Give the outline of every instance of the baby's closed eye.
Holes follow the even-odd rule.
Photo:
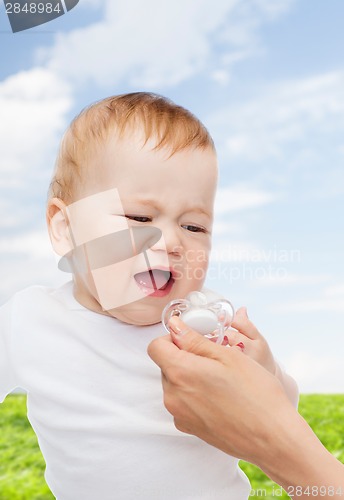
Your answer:
[[[201,226],[191,225],[192,224],[188,225],[183,225],[181,226],[191,232],[199,232],[206,233],[208,232],[207,229]]]
[[[210,232],[203,226],[194,224],[181,224],[181,227],[189,232],[196,233],[204,233],[206,234]],[[126,218],[135,222],[142,223],[149,223],[153,222],[153,217],[149,216],[142,215],[138,215],[126,214],[125,216]]]
[[[152,218],[147,216],[143,216],[129,215],[125,215],[126,218],[130,220],[132,220],[138,222],[144,223],[148,222],[152,222]]]

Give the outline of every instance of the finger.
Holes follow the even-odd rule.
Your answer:
[[[230,329],[226,331],[226,336],[228,339],[228,344],[231,346],[233,346],[241,342],[245,343],[246,341],[247,343],[248,338],[247,336],[233,329]]]
[[[237,350],[241,352],[244,352],[245,351],[245,347],[246,347],[244,343],[242,342],[240,342],[236,344],[231,347],[231,349],[233,349]]]
[[[160,368],[163,371],[167,370],[172,364],[174,364],[180,353],[179,349],[173,342],[170,335],[167,335],[162,337],[157,338],[150,342],[147,349],[148,354],[150,357]]]
[[[246,307],[240,307],[236,313],[233,321],[231,326],[237,330],[244,335],[251,339],[256,339],[261,336],[258,330],[255,326],[249,319],[247,315]]]
[[[223,361],[225,356],[226,350],[223,346],[214,343],[189,327],[177,316],[173,316],[169,321],[170,330],[173,341],[179,348],[190,353],[209,358]]]

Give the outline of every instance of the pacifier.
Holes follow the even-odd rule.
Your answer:
[[[189,292],[185,299],[177,299],[172,301],[166,305],[162,313],[162,322],[166,330],[170,333],[168,325],[169,319],[173,316],[178,316],[191,328],[200,333],[208,338],[216,338],[216,343],[222,344],[225,332],[230,326],[234,317],[234,309],[231,303],[227,299],[217,298],[213,293],[211,298],[204,293],[199,291]]]

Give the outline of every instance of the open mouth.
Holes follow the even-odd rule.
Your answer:
[[[172,272],[159,269],[151,269],[151,270],[143,272],[138,273],[134,275],[134,278],[139,285],[139,286],[154,290],[158,290],[165,289],[172,278]]]
[[[174,281],[171,272],[167,270],[157,269],[150,269],[150,270],[143,272],[138,273],[133,276],[135,280],[141,289],[151,294],[158,291],[167,291],[172,285]]]

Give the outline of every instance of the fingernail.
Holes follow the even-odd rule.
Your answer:
[[[235,345],[240,348],[242,350],[244,350],[245,346],[243,342],[239,342],[239,343]]]
[[[180,321],[178,317],[176,316],[172,316],[169,320],[168,324],[172,330],[175,335],[180,336],[184,335],[189,330],[185,329],[182,329],[180,325]]]

